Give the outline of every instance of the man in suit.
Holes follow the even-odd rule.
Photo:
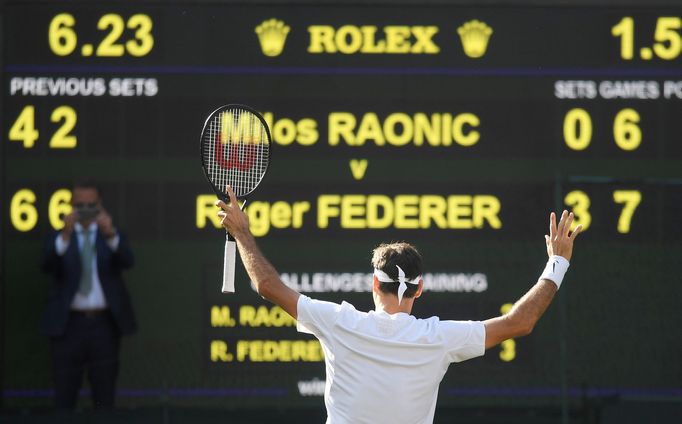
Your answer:
[[[133,333],[137,327],[129,295],[122,278],[122,271],[133,266],[133,254],[125,237],[113,224],[112,218],[103,207],[99,190],[93,183],[81,182],[73,186],[71,203],[74,211],[65,217],[65,226],[61,231],[50,235],[45,246],[43,260],[43,270],[53,276],[42,326],[43,332],[50,337],[51,352],[55,385],[56,405],[58,409],[74,410],[84,375],[87,371],[94,408],[111,408],[114,404],[116,379],[118,372],[118,356],[121,336]]]

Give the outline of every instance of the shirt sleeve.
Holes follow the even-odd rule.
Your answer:
[[[482,356],[485,352],[485,327],[482,321],[443,321],[439,323],[446,343],[449,362],[461,362],[475,357]]]
[[[70,242],[64,242],[61,236],[61,234],[57,234],[55,241],[55,250],[57,255],[59,256],[63,256],[67,250],[69,246]]]
[[[112,237],[106,240],[107,244],[113,252],[116,252],[118,249],[120,241],[120,237],[118,233],[114,233],[116,234]]]
[[[311,334],[319,338],[322,338],[329,334],[337,320],[341,310],[341,305],[330,302],[315,300],[303,295],[298,298],[297,309],[297,329],[299,332]]]

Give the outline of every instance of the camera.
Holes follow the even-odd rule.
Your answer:
[[[97,203],[78,203],[73,206],[78,216],[78,220],[81,222],[91,221],[98,215],[100,211],[99,207]]]

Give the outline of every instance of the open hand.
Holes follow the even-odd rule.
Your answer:
[[[545,235],[548,256],[556,255],[561,256],[570,261],[572,254],[574,240],[582,230],[582,225],[578,225],[573,232],[570,231],[571,225],[574,219],[574,215],[564,210],[558,225],[556,222],[556,215],[553,211],[550,215],[549,235]]]

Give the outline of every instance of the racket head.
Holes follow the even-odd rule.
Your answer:
[[[200,140],[200,150],[202,169],[207,180],[217,195],[224,201],[229,201],[225,192],[226,186],[231,185],[237,198],[244,199],[256,189],[266,174],[271,160],[271,135],[267,123],[260,113],[248,106],[240,104],[227,104],[216,109],[207,117],[202,130]]]

